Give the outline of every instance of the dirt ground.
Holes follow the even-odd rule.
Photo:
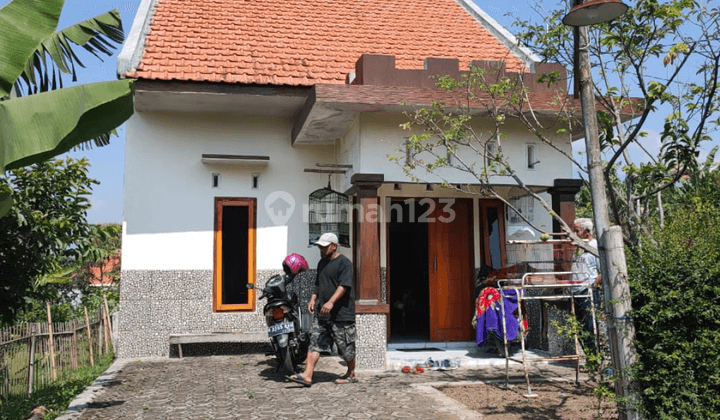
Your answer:
[[[576,386],[574,382],[535,382],[531,383],[533,392],[538,396],[533,398],[528,398],[523,395],[527,393],[527,387],[524,383],[520,384],[510,384],[510,389],[504,389],[504,383],[451,386],[439,388],[444,394],[462,403],[469,409],[475,410],[482,414],[484,420],[518,420],[595,419],[610,419],[617,418],[617,413],[613,402],[605,400],[599,407],[598,399],[593,391],[595,384],[591,382],[582,382]]]

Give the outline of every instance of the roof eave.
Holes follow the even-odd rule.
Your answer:
[[[311,89],[305,104],[295,119],[291,137],[293,145],[300,144],[318,144],[331,143],[343,136],[358,114],[365,112],[378,112],[393,113],[412,112],[418,108],[430,108],[434,102],[444,102],[447,110],[457,111],[458,105],[453,106],[452,96],[436,89],[363,85],[347,85],[317,84]],[[581,119],[580,101],[571,95],[566,95],[562,106],[548,103],[527,111],[541,118],[556,119],[563,109]],[[479,102],[463,109],[477,118],[489,115],[487,107]],[[624,122],[639,117],[631,105],[621,112],[621,120]],[[571,135],[573,140],[584,137],[583,125],[574,125]],[[530,102],[537,102],[533,94],[529,93]],[[404,101],[405,98],[415,98],[409,102]],[[634,102],[640,98],[633,98]]]

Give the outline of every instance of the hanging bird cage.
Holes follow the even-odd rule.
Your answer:
[[[309,243],[313,246],[323,233],[333,233],[337,235],[339,244],[346,247],[350,247],[349,226],[349,199],[346,195],[331,189],[330,184],[325,188],[319,189],[313,192],[309,196]]]

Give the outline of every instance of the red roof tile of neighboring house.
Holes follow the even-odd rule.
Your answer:
[[[114,278],[108,274],[120,264],[121,260],[121,251],[118,251],[103,261],[102,265],[98,266],[90,267],[90,276],[89,283],[92,285],[109,285],[114,283]]]
[[[355,70],[355,63],[363,53],[395,55],[397,67],[403,69],[422,69],[425,57],[459,58],[461,69],[467,69],[471,60],[505,61],[507,70],[520,70],[523,63],[459,4],[454,0],[366,0],[362,1],[316,0],[158,0],[141,62],[137,68],[125,76],[153,80],[178,80],[257,84],[292,85],[310,86],[318,83],[335,84],[345,83],[347,74]]]

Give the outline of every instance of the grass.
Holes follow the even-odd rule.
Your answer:
[[[15,343],[3,349],[9,361],[9,390],[11,395],[14,394],[19,395],[27,392],[27,375],[29,352],[27,343]],[[50,361],[48,353],[36,352],[35,356],[34,375],[35,379],[34,384],[34,389],[38,389],[43,387],[52,382]],[[75,369],[71,369],[71,354],[69,350],[63,352],[59,351],[55,353],[59,376],[71,375]],[[79,340],[78,345],[77,363],[81,366],[90,364],[90,358],[87,350],[88,346],[87,340]]]
[[[81,368],[69,374],[64,378],[35,391],[32,397],[22,396],[12,396],[7,400],[0,400],[0,420],[14,420],[21,419],[28,415],[36,405],[43,405],[50,411],[43,420],[53,420],[61,414],[75,397],[79,394],[110,366],[114,359],[114,354],[109,354],[97,356],[95,366]]]

